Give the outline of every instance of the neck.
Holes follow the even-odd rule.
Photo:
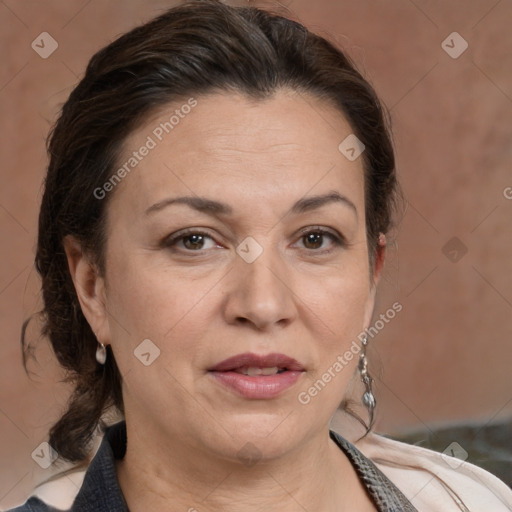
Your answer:
[[[244,512],[261,511],[305,511],[340,512],[340,510],[375,510],[350,462],[335,442],[330,439],[328,428],[293,452],[275,460],[262,460],[255,463],[229,460],[216,458],[168,439],[156,444],[155,437],[148,435],[141,436],[127,424],[128,441],[126,454],[123,460],[117,461],[117,472],[120,485],[131,512],[150,510],[181,510],[189,512],[238,512],[243,507]]]

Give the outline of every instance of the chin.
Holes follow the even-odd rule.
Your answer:
[[[246,415],[238,415],[230,421],[219,419],[219,426],[209,433],[207,442],[212,450],[222,457],[240,461],[259,459],[271,460],[281,457],[287,452],[300,446],[307,434],[307,429],[302,420],[300,429],[292,422],[291,417],[284,414],[248,414]]]

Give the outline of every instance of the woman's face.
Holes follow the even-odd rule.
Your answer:
[[[185,446],[232,459],[248,441],[257,447],[261,457],[276,457],[301,445],[315,433],[324,432],[344,394],[358,358],[335,365],[369,323],[374,301],[374,283],[370,279],[366,238],[362,157],[349,161],[337,147],[353,131],[340,112],[316,98],[282,90],[270,99],[259,101],[236,95],[214,94],[176,103],[154,116],[127,138],[117,169],[126,164],[121,182],[106,193],[113,194],[108,207],[105,281],[96,282],[104,313],[88,313],[88,318],[102,342],[111,344],[122,378],[127,421],[147,436],[164,436]],[[295,367],[289,360],[237,361],[238,366],[266,367],[265,373],[281,372],[277,375],[253,375],[260,370],[210,371],[225,359],[245,353],[260,356],[280,354],[299,362]],[[324,384],[319,392],[307,392],[320,379]]]

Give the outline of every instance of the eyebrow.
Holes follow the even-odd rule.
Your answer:
[[[174,204],[184,204],[198,211],[216,216],[229,215],[233,214],[233,208],[225,203],[203,197],[195,196],[182,196],[184,197],[168,198],[154,204],[145,211],[146,215],[154,213]],[[333,203],[344,205],[350,208],[357,217],[357,209],[354,203],[345,196],[335,191],[324,194],[306,197],[300,199],[291,207],[287,214],[300,214],[320,208],[328,204]]]

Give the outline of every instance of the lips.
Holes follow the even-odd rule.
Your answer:
[[[273,353],[266,355],[260,355],[249,353],[243,353],[229,358],[221,362],[214,367],[209,369],[209,371],[223,372],[232,371],[241,371],[246,368],[277,368],[279,372],[285,370],[292,371],[304,371],[304,367],[296,360],[283,354]]]
[[[209,370],[209,374],[214,377],[214,381],[222,385],[226,389],[245,399],[258,400],[265,400],[274,399],[293,387],[299,380],[305,370],[298,361],[283,354],[274,353],[262,356],[250,353],[244,353],[226,359]]]

